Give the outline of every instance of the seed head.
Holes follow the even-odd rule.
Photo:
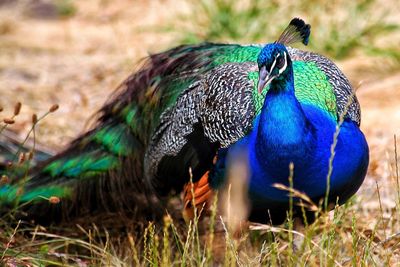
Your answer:
[[[21,107],[22,106],[21,102],[17,102],[14,107],[14,116],[16,116],[20,113]]]
[[[35,124],[37,123],[38,119],[37,115],[35,114],[33,114],[32,117],[32,123]]]
[[[8,184],[9,180],[9,177],[6,175],[2,175],[0,179],[0,185],[3,185]]]
[[[49,198],[49,202],[52,204],[58,204],[60,202],[60,198],[56,196],[52,196]]]
[[[18,163],[21,164],[25,161],[26,158],[25,153],[21,152],[23,153],[20,153]]]
[[[9,124],[14,124],[15,122],[15,120],[11,118],[4,118],[3,121],[4,123]]]
[[[55,104],[51,106],[49,110],[51,112],[55,112],[59,107],[59,105],[57,104]]]

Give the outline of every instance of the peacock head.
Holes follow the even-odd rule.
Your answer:
[[[301,42],[305,45],[307,45],[309,39],[311,26],[298,18],[293,18],[276,42],[265,45],[259,54],[257,62],[258,62],[259,73],[258,88],[259,93],[261,93],[264,87],[272,81],[275,80],[286,78],[291,68],[291,59],[285,46],[297,42]]]
[[[286,48],[283,44],[277,43],[273,43],[271,44],[267,44],[262,50],[258,58],[259,75],[258,90],[260,93],[266,85],[270,83],[273,79],[279,80],[286,76],[290,67],[291,63],[290,57]]]

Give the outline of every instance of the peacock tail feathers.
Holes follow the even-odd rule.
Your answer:
[[[10,174],[12,181],[10,185],[1,187],[0,194],[3,205],[8,205],[18,201],[22,203],[32,203],[43,202],[43,211],[38,210],[38,205],[34,205],[32,213],[41,214],[49,212],[50,204],[46,203],[50,197],[59,197],[68,207],[68,211],[77,212],[72,206],[81,210],[102,208],[112,210],[117,207],[121,210],[129,210],[133,203],[137,202],[137,206],[147,207],[149,202],[153,202],[154,193],[147,188],[143,173],[143,159],[147,145],[155,128],[159,123],[161,114],[170,106],[174,104],[177,98],[190,84],[199,79],[201,75],[213,67],[214,52],[225,45],[204,44],[197,46],[182,46],[166,52],[149,56],[144,62],[140,70],[128,78],[116,91],[112,97],[97,114],[98,119],[96,125],[92,129],[75,140],[62,152],[34,166],[27,175],[24,171]],[[146,205],[139,205],[144,201]]]

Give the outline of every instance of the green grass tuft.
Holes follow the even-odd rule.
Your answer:
[[[58,15],[62,17],[70,17],[74,16],[77,12],[77,9],[75,5],[73,0],[56,0],[55,3],[55,5]]]
[[[379,0],[331,1],[320,0],[314,1],[307,0],[291,1],[279,4],[275,1],[249,0],[189,0],[190,11],[181,18],[187,23],[183,27],[181,41],[189,43],[196,43],[204,40],[218,42],[262,43],[273,42],[279,35],[279,29],[283,30],[292,17],[301,17],[312,26],[310,49],[324,54],[332,58],[340,59],[348,57],[358,51],[399,60],[398,46],[393,41],[389,44],[381,40],[390,40],[390,36],[394,35],[400,28],[399,24],[386,19],[396,12],[387,5],[383,5]]]

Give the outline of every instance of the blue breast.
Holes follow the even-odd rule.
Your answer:
[[[288,203],[288,192],[273,187],[273,183],[280,183],[289,186],[289,163],[294,162],[293,188],[305,193],[314,200],[318,200],[324,197],[326,193],[329,162],[331,155],[331,148],[337,123],[324,111],[317,107],[311,105],[301,104],[302,110],[315,129],[313,137],[306,141],[308,149],[304,149],[305,145],[294,146],[283,144],[280,148],[278,143],[295,138],[296,129],[287,128],[287,131],[276,131],[268,134],[280,136],[269,136],[278,149],[271,149],[261,159],[257,152],[256,138],[260,122],[261,114],[255,119],[253,130],[244,138],[230,148],[227,157],[234,157],[239,152],[247,154],[249,170],[249,196],[254,208],[271,208]],[[355,122],[346,119],[341,126],[337,141],[333,163],[333,170],[330,179],[330,198],[334,200],[338,197],[341,204],[358,190],[365,176],[369,158],[368,146],[363,134],[359,129]],[[289,116],[285,118],[278,118],[284,121],[293,119],[290,113],[283,112],[280,116]]]

